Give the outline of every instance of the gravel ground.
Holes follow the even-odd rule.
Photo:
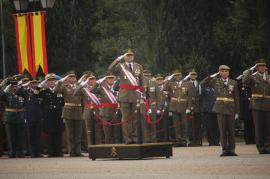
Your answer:
[[[205,179],[212,178],[218,179],[222,178],[261,179],[270,179],[270,155],[259,155],[256,150],[255,145],[245,145],[239,142],[236,147],[236,152],[240,156],[236,157],[218,157],[221,151],[221,147],[207,147],[209,146],[186,148],[173,148],[173,155],[170,159],[158,158],[139,160],[108,160],[98,159],[95,161],[88,159],[85,153],[86,157],[74,158],[65,157],[63,158],[41,158],[33,159],[29,158],[19,159],[10,159],[4,158],[0,159],[0,179],[9,179],[13,178],[26,179],[48,179],[53,178],[62,179],[73,179],[92,178],[99,179],[108,178],[112,179],[133,178],[139,179],[142,178],[151,179],[160,178],[165,179],[177,178],[194,179],[201,178]]]

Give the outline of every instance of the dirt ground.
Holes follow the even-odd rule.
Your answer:
[[[51,178],[56,179],[75,179],[90,178],[99,179],[108,178],[112,179],[133,178],[139,179],[143,178],[148,179],[163,178],[161,179],[182,178],[188,179],[201,178],[205,179],[212,178],[219,179],[223,178],[244,179],[270,179],[270,155],[259,155],[256,150],[255,145],[245,145],[242,143],[238,143],[236,147],[236,152],[240,156],[236,157],[218,157],[221,151],[221,147],[212,147],[206,146],[200,147],[178,148],[173,148],[173,155],[170,159],[162,158],[158,158],[139,160],[110,160],[98,159],[95,161],[90,160],[85,153],[86,157],[74,158],[65,157],[63,158],[41,158],[33,159],[29,158],[19,159],[0,158],[0,179],[11,179],[15,178],[24,179],[47,179]]]

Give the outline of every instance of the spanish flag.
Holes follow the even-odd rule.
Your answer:
[[[22,72],[27,71],[32,75],[34,75],[32,59],[31,44],[29,22],[28,14],[24,14],[18,13],[20,14],[14,14],[13,16],[15,28],[16,36],[16,45],[17,51],[18,65],[18,69],[19,73],[24,73]]]
[[[39,68],[41,68],[45,75],[48,74],[47,59],[46,41],[45,26],[45,12],[30,12],[29,15],[30,22],[32,51],[33,69],[35,73],[34,77],[35,76]]]

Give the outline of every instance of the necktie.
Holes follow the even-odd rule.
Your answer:
[[[191,82],[193,83],[194,88],[196,88],[195,81]]]
[[[129,70],[132,72],[132,66],[130,62],[128,65]]]

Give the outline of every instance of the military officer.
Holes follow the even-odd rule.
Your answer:
[[[111,73],[107,73],[103,79],[101,80],[93,87],[92,92],[100,96],[100,117],[103,124],[103,128],[105,139],[105,144],[119,143],[120,141],[119,136],[120,138],[120,128],[116,125],[112,125],[118,122],[116,116],[116,112],[118,107],[118,103],[116,99],[115,95],[112,91],[112,85],[114,84],[115,76]]]
[[[188,101],[189,105],[188,103],[189,108],[187,110],[187,115],[191,115],[191,117],[188,121],[189,138],[190,142],[188,145],[189,146],[201,146],[201,122],[200,107],[200,103],[201,87],[197,79],[198,76],[196,70],[194,69],[192,69],[189,74],[189,78],[188,81],[192,84],[190,90],[189,88],[190,97]]]
[[[48,157],[61,157],[63,156],[62,147],[62,133],[64,129],[64,125],[63,120],[61,116],[64,103],[64,99],[62,94],[60,93],[56,93],[52,90],[55,86],[56,80],[56,76],[54,73],[50,73],[45,76],[45,79],[42,83],[40,87],[42,88],[39,94],[41,99],[42,99],[43,113],[43,117],[44,119],[43,124],[43,128],[44,132],[48,135]]]
[[[235,121],[239,116],[239,98],[238,94],[237,83],[235,80],[229,79],[229,74],[230,68],[226,65],[221,65],[219,68],[219,72],[205,78],[201,83],[202,86],[209,86],[214,88],[216,99],[213,108],[213,112],[217,112],[217,116],[220,134],[220,138],[222,146],[222,152],[221,157],[226,156],[238,156],[235,152],[235,142],[234,135]]]
[[[24,103],[25,117],[28,131],[29,139],[30,151],[31,157],[41,157],[41,142],[40,144],[41,139],[42,117],[43,119],[42,113],[41,98],[39,97],[39,93],[40,89],[38,87],[38,81],[36,80],[32,80],[22,85],[21,86],[16,92],[16,94],[24,98],[25,104]]]
[[[9,79],[8,84],[8,85],[5,89],[0,91],[0,100],[5,102],[6,104],[4,119],[6,125],[6,129],[8,141],[9,143],[9,156],[10,158],[19,157],[23,157],[25,156],[23,146],[24,148],[25,138],[25,126],[24,111],[23,106],[24,108],[24,98],[21,97],[16,94],[17,86],[17,81],[13,79]]]
[[[270,115],[270,77],[267,70],[265,60],[263,59],[259,59],[254,67],[253,67],[243,72],[243,83],[247,84],[251,89],[252,93],[250,103],[250,107],[252,110],[253,119],[255,128],[255,135],[256,145],[257,149],[260,154],[270,154],[270,119],[269,121]],[[257,72],[253,73],[256,68]]]
[[[188,91],[191,86],[192,85],[188,82],[182,80],[182,74],[179,70],[175,70],[173,74],[173,79],[166,82],[164,86],[164,91],[168,92],[170,99],[169,107],[169,111],[172,112],[174,130],[175,130],[176,145],[179,146],[183,147],[187,146],[187,129],[186,112],[188,103],[188,99],[189,95]]]
[[[82,96],[80,95],[73,95],[75,90],[77,86],[77,81],[76,76],[74,71],[69,71],[66,76],[57,82],[55,87],[54,90],[56,93],[62,93],[64,98],[65,103],[63,109],[62,113],[62,117],[64,120],[67,131],[69,150],[70,156],[73,157],[83,156],[81,153],[81,149],[82,127],[82,122],[83,124],[82,115],[82,104],[81,106]]]
[[[86,124],[88,145],[99,144],[103,143],[104,139],[103,138],[103,133],[102,124],[98,123],[95,119],[95,117],[99,115],[99,107],[100,101],[99,97],[95,94],[91,92],[92,88],[94,87],[96,83],[96,79],[95,75],[91,72],[87,70],[81,78],[80,85],[78,85],[74,93],[74,95],[82,95],[83,97],[83,104],[84,108],[83,113],[83,119]]]
[[[134,54],[131,49],[128,49],[125,54],[115,59],[109,67],[108,70],[118,77],[120,77],[120,90],[118,96],[118,100],[120,103],[120,107],[122,115],[122,121],[124,122],[122,126],[124,141],[127,144],[137,143],[141,141],[138,140],[138,129],[136,113],[136,109],[139,110],[141,101],[141,97],[143,89],[143,67],[139,64],[134,62]],[[121,62],[123,58],[125,62]]]

